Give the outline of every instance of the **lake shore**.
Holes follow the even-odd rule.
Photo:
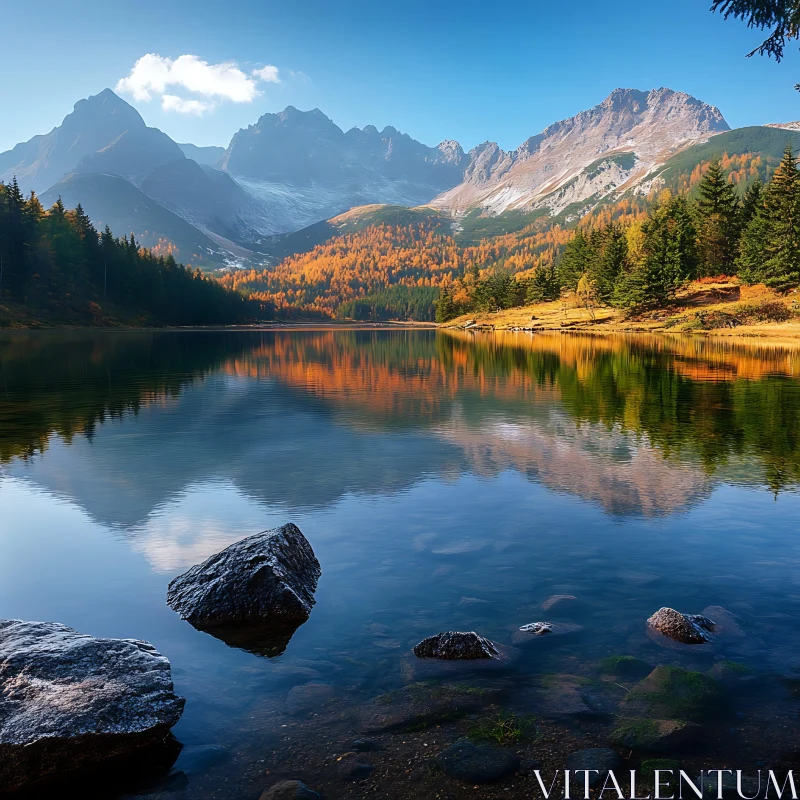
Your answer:
[[[686,333],[730,337],[784,339],[790,342],[800,339],[800,293],[797,289],[782,295],[762,285],[742,286],[735,277],[695,281],[686,286],[669,306],[637,312],[632,312],[603,305],[587,308],[573,297],[496,311],[471,312],[444,323],[408,320],[362,321],[335,319],[298,320],[272,320],[230,325],[196,326],[166,326],[116,313],[114,308],[96,324],[67,316],[61,319],[43,318],[16,304],[0,303],[0,330],[54,330],[77,329],[104,330],[207,330],[211,331],[306,330],[439,329],[483,331],[514,331],[537,332],[568,331],[603,334],[626,333]]]
[[[442,324],[441,328],[498,331],[556,331],[571,330],[583,332],[612,333],[660,332],[701,334],[734,337],[783,337],[794,339],[800,337],[800,297],[796,290],[786,295],[780,295],[762,285],[744,286],[733,280],[694,281],[680,292],[671,306],[635,313],[606,306],[587,308],[571,298],[496,311],[468,313]]]

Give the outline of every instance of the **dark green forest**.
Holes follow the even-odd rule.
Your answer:
[[[0,323],[7,309],[21,310],[29,319],[71,324],[198,325],[227,324],[270,318],[270,309],[266,303],[248,300],[226,289],[213,279],[178,263],[171,254],[159,255],[141,247],[132,234],[117,239],[108,228],[99,233],[79,204],[74,210],[67,210],[60,200],[46,211],[34,193],[25,199],[16,182],[0,183]]]

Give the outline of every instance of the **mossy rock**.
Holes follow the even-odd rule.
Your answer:
[[[632,713],[651,716],[655,718],[695,720],[704,718],[707,714],[720,708],[724,700],[719,684],[714,678],[702,673],[671,666],[657,666],[645,679],[635,686],[624,700],[622,705],[626,714]]]
[[[625,678],[639,678],[643,677],[651,672],[652,666],[641,660],[629,655],[615,655],[604,659],[598,663],[598,669],[602,674],[619,676]]]
[[[621,718],[611,733],[611,739],[614,744],[627,749],[644,752],[666,752],[692,745],[700,739],[703,729],[699,725],[689,722],[671,719]]]

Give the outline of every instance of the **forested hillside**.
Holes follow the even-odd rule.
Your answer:
[[[614,202],[601,203],[584,217],[576,214],[452,218],[436,210],[380,206],[357,209],[292,235],[285,248],[302,250],[271,267],[233,270],[214,279],[177,263],[171,254],[143,249],[133,237],[97,231],[80,206],[68,211],[59,199],[46,211],[34,194],[24,199],[15,182],[0,185],[0,304],[27,309],[31,316],[59,322],[101,324],[124,321],[133,324],[218,324],[275,316],[288,318],[379,320],[400,319],[445,321],[463,313],[501,309],[558,298],[566,290],[588,309],[603,305],[635,310],[667,303],[689,279],[736,274],[745,282],[762,282],[781,292],[800,284],[800,179],[792,150],[776,156],[778,140],[786,141],[787,132],[761,128],[721,135],[732,152],[711,150],[707,142],[676,155],[651,181],[648,191],[631,191]]]
[[[107,228],[100,234],[79,205],[73,210],[67,210],[60,199],[46,211],[34,193],[26,199],[15,182],[0,184],[0,323],[8,324],[14,318],[73,324],[110,324],[115,323],[189,325],[234,323],[265,316],[270,308],[264,302],[246,299],[222,286],[212,278],[177,263],[172,255],[157,255],[139,245],[132,235],[118,238]]]
[[[800,173],[791,147],[787,147],[779,164],[768,183],[763,185],[756,165],[743,159],[738,181],[730,172],[731,158],[724,164],[718,158],[692,172],[681,195],[666,189],[650,202],[648,213],[614,217],[607,220],[587,219],[575,230],[559,257],[526,274],[467,272],[442,294],[437,307],[437,318],[442,322],[469,311],[500,309],[558,298],[567,289],[588,309],[603,305],[634,309],[665,305],[673,300],[678,290],[689,280],[735,274],[745,283],[762,283],[780,293],[800,285]]]
[[[476,241],[475,233],[480,223],[471,217],[455,221],[427,210],[399,215],[392,209],[367,209],[326,223],[327,240],[268,269],[236,271],[221,278],[224,286],[274,305],[279,315],[375,319],[434,319],[436,302],[440,321],[471,311],[499,309],[557,298],[564,290],[576,293],[584,304],[635,308],[667,302],[685,281],[704,276],[738,274],[746,282],[763,282],[781,291],[800,283],[800,275],[793,264],[800,262],[800,233],[792,228],[780,232],[782,215],[800,214],[800,185],[791,147],[780,156],[776,143],[786,146],[787,132],[761,128],[725,134],[731,153],[702,144],[671,159],[653,180],[648,192],[632,191],[616,201],[604,203],[582,218],[506,215],[484,220],[485,236]]]

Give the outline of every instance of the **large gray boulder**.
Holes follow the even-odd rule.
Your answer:
[[[181,715],[185,700],[174,694],[169,661],[147,642],[135,640],[95,638],[58,623],[0,620],[0,791],[17,789],[67,771],[83,768],[164,740]]]
[[[302,622],[308,619],[315,600],[314,596],[321,569],[310,545],[299,529],[291,523],[279,528],[262,532],[239,541],[175,578],[169,585],[167,603],[185,619],[194,625],[205,626],[258,622],[277,618],[294,622]]]

